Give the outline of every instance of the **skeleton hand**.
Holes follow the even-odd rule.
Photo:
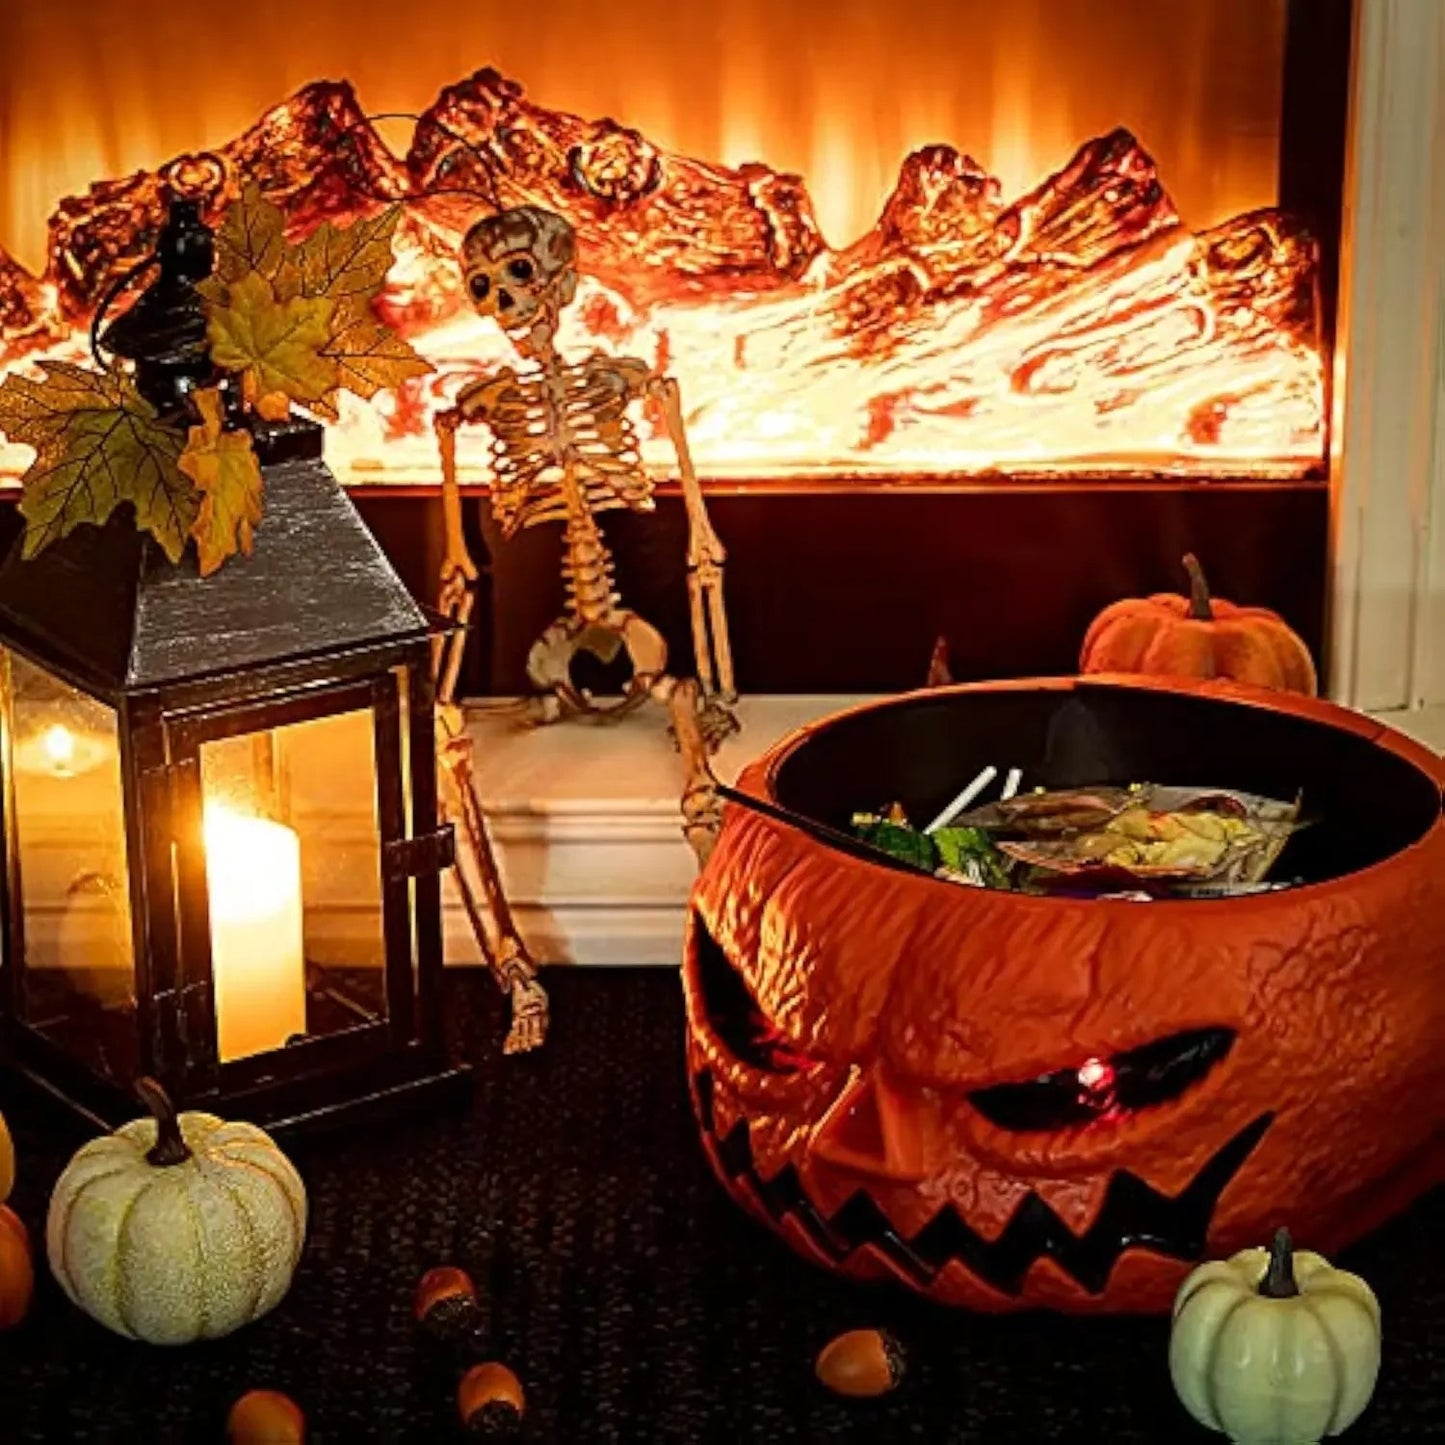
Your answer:
[[[726,550],[714,531],[705,513],[694,522],[690,532],[687,564],[707,586],[721,583],[723,565],[726,560]]]
[[[449,549],[443,561],[441,573],[441,584],[438,600],[438,610],[448,617],[455,617],[470,586],[477,578],[478,572],[470,556],[463,550],[458,556]]]

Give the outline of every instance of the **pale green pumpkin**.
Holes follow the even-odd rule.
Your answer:
[[[1169,1362],[1175,1390],[1193,1418],[1242,1445],[1310,1445],[1346,1430],[1359,1417],[1372,1396],[1380,1364],[1380,1310],[1373,1292],[1360,1277],[1336,1269],[1319,1254],[1292,1251],[1287,1231],[1280,1230],[1271,1249],[1250,1249],[1197,1268],[1184,1282],[1174,1303]]]
[[[271,1311],[287,1292],[302,1249],[307,1210],[304,1186],[294,1168],[265,1131],[246,1123],[228,1123],[203,1112],[176,1113],[158,1084],[144,1079],[136,1089],[154,1113],[84,1146],[67,1166],[52,1195],[47,1224],[47,1250],[53,1274],[71,1300],[99,1323],[124,1336],[156,1344],[182,1344],[221,1337]]]

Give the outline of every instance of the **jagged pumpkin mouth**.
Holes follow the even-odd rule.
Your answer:
[[[906,1238],[873,1195],[861,1187],[830,1214],[813,1202],[793,1162],[766,1178],[758,1169],[747,1119],[718,1134],[712,1071],[701,1067],[691,1077],[697,1112],[719,1170],[737,1191],[754,1200],[775,1225],[792,1218],[823,1257],[840,1265],[866,1246],[916,1288],[927,1290],[946,1266],[956,1261],[1000,1295],[1019,1295],[1031,1267],[1047,1257],[1088,1294],[1101,1294],[1124,1251],[1137,1248],[1186,1262],[1201,1259],[1218,1200],[1270,1128],[1274,1113],[1262,1113],[1221,1145],[1180,1192],[1168,1196],[1126,1168],[1112,1171],[1098,1212],[1084,1233],[1077,1235],[1045,1200],[1032,1190],[1021,1199],[998,1238],[983,1237],[951,1204],[943,1207],[916,1233]],[[1021,1132],[1074,1128],[1179,1098],[1225,1057],[1235,1039],[1231,1030],[1220,1028],[1186,1031],[1096,1062],[1096,1069],[1072,1068],[971,1092],[968,1102],[998,1128]],[[797,1074],[815,1064],[772,1026],[700,916],[692,918],[697,999],[717,1042],[747,1070],[773,1075]]]

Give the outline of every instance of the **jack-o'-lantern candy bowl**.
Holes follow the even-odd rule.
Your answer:
[[[690,1076],[707,1155],[729,1193],[812,1261],[862,1280],[895,1280],[940,1302],[990,1310],[1165,1311],[1191,1264],[1266,1240],[1282,1222],[1313,1249],[1336,1251],[1445,1178],[1445,761],[1378,723],[1323,702],[1219,682],[1094,678],[967,686],[915,694],[839,714],[785,740],[743,774],[741,790],[843,831],[854,812],[898,800],[912,819],[929,819],[985,764],[1023,769],[1027,787],[1139,782],[1220,787],[1302,802],[1309,823],[1291,837],[1271,876],[1299,886],[1227,899],[1088,899],[969,888],[850,852],[734,804],[694,892],[685,961]]]

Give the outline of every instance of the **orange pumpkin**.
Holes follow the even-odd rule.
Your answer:
[[[1316,695],[1318,688],[1315,665],[1305,642],[1275,613],[1267,609],[1243,607],[1212,597],[1199,561],[1191,554],[1182,559],[1191,585],[1189,598],[1170,593],[1127,599],[1108,606],[1090,625],[1081,653],[1081,673],[1145,674],[1206,678],[1219,677],[1270,688]]]
[[[913,694],[834,716],[782,742],[739,779],[742,790],[843,830],[854,810],[899,799],[913,819],[932,817],[983,764],[1023,767],[1025,787],[1140,780],[1232,786],[1289,798],[1299,790],[1312,823],[1289,842],[1274,874],[1299,886],[1220,901],[1090,900],[968,888],[851,853],[751,810],[729,805],[716,846],[694,889],[684,961],[689,1070],[707,1157],[730,1195],[810,1260],[863,1281],[893,1280],[942,1303],[989,1310],[1166,1311],[1192,1264],[1266,1239],[1282,1219],[1312,1247],[1332,1253],[1445,1177],[1445,897],[1445,761],[1369,718],[1320,701],[1223,682],[1089,678],[971,685]]]
[[[27,1231],[19,1218],[6,1206],[0,1205],[0,1330],[12,1328],[25,1318],[32,1299],[34,1283],[32,1255]]]

